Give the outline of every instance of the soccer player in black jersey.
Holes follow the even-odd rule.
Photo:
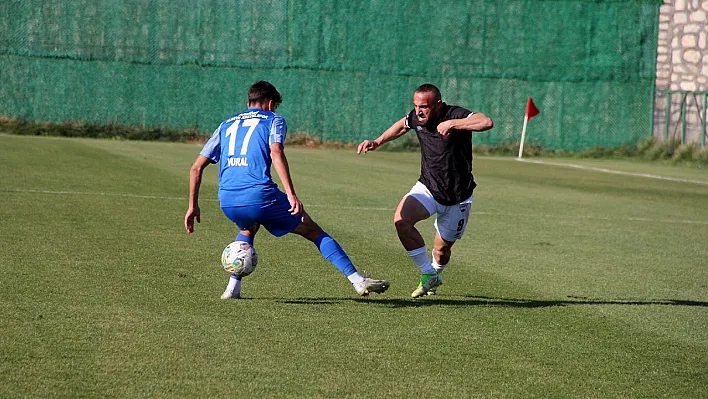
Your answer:
[[[412,260],[419,268],[421,273],[419,285],[410,295],[414,298],[435,293],[442,282],[441,274],[450,259],[452,246],[463,235],[469,216],[473,191],[476,185],[472,173],[472,132],[490,130],[494,123],[487,115],[444,103],[438,88],[431,84],[424,84],[417,88],[413,97],[414,110],[396,122],[375,140],[365,140],[357,147],[357,154],[373,151],[383,144],[400,137],[410,130],[415,130],[421,146],[421,174],[418,181],[399,203],[394,216],[394,223],[400,240]],[[414,226],[420,221],[428,218],[437,213],[435,223],[436,233],[431,263],[422,235]]]

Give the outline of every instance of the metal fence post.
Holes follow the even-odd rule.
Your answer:
[[[664,143],[668,145],[669,129],[669,128],[671,120],[671,103],[672,91],[670,90],[666,90],[666,105],[665,116],[664,139]]]
[[[681,144],[685,144],[686,126],[686,101],[687,95],[688,93],[684,91],[683,93],[682,91],[681,104],[681,111],[680,116],[682,129],[681,138]]]
[[[707,123],[706,119],[708,118],[708,92],[703,94],[703,104],[702,126],[701,137],[702,135],[701,143],[701,147],[705,149],[706,139],[706,135],[708,135],[708,131],[706,129]],[[699,109],[699,115],[701,114]]]

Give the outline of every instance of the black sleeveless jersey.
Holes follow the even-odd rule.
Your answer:
[[[452,119],[460,119],[468,117],[472,112],[461,107],[448,105],[443,102],[439,120],[431,119],[427,125],[420,126],[414,109],[406,117],[406,127],[415,130],[421,146],[421,173],[419,181],[427,187],[437,202],[446,206],[458,204],[471,196],[476,185],[472,172],[472,131],[452,129],[447,137],[443,137],[436,129],[438,124],[444,121]]]

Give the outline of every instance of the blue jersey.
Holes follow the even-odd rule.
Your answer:
[[[253,205],[270,203],[274,201],[279,190],[271,176],[270,169],[272,162],[269,146],[274,143],[284,144],[287,128],[284,118],[272,112],[250,107],[247,111],[235,115],[221,123],[203,148],[200,154],[220,165],[219,180],[219,198],[221,207]]]

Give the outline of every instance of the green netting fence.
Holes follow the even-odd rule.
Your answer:
[[[529,124],[527,141],[549,148],[578,149],[636,143],[651,136],[659,0],[328,0],[161,0],[52,0],[5,0],[0,3],[0,115],[31,121],[78,121],[152,127],[193,128],[209,133],[225,118],[244,107],[246,90],[255,80],[268,79],[284,94],[284,102],[278,111],[288,119],[290,130],[315,135],[327,140],[351,142],[376,136],[411,109],[413,90],[422,83],[434,83],[443,90],[443,100],[491,115],[496,125],[491,132],[475,135],[476,144],[499,144],[519,141],[527,96],[532,96],[542,113]]]

